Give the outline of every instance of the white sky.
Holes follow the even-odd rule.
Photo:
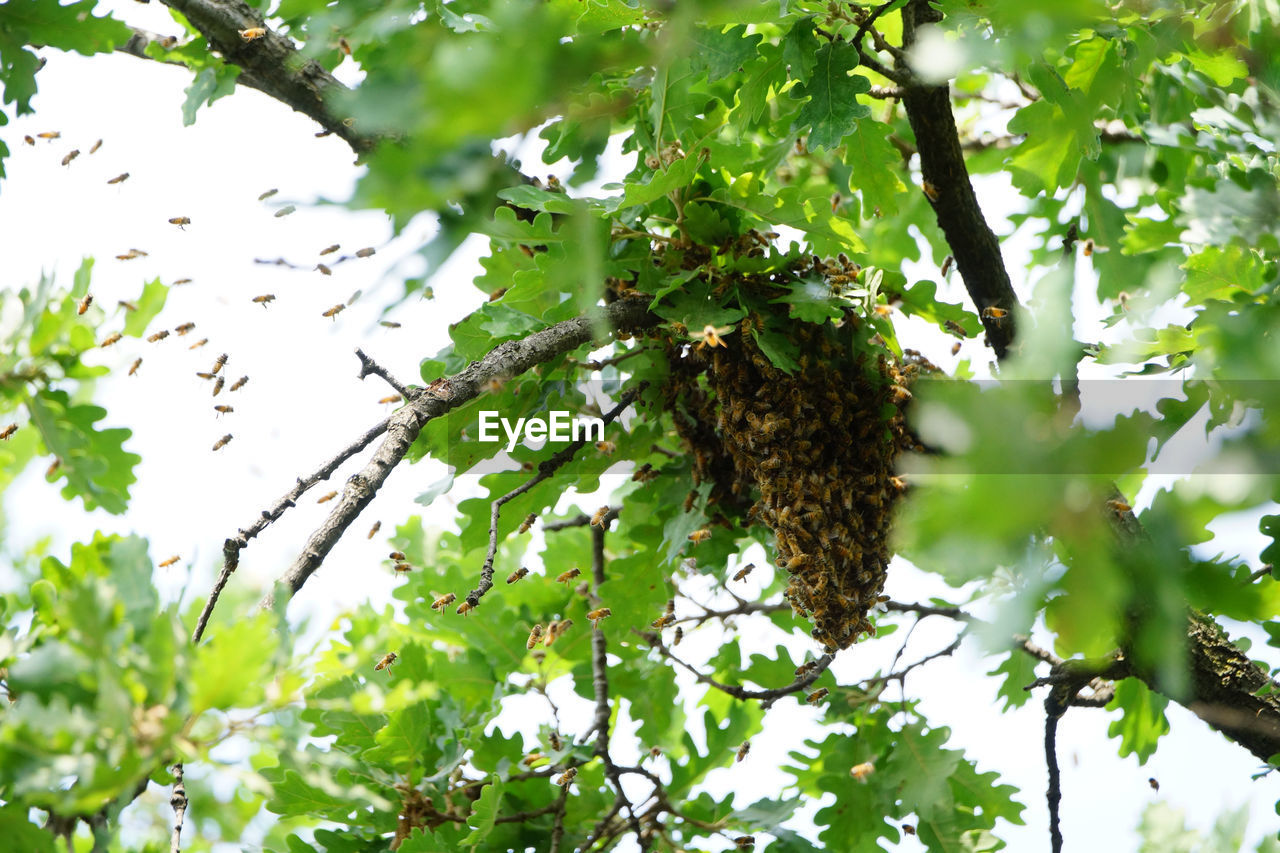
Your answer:
[[[205,597],[224,538],[250,522],[294,482],[390,410],[376,401],[392,392],[374,377],[360,382],[353,350],[359,346],[407,382],[418,381],[417,363],[445,343],[446,329],[484,298],[467,282],[475,265],[463,259],[434,282],[435,301],[411,300],[388,317],[404,325],[392,331],[377,326],[381,306],[399,292],[401,276],[421,273],[409,251],[432,227],[427,217],[407,228],[408,240],[392,241],[386,216],[311,203],[346,198],[359,174],[348,147],[334,138],[316,139],[314,123],[249,89],[201,110],[196,126],[182,129],[180,107],[190,75],[181,69],[119,55],[89,58],[53,54],[40,76],[36,115],[0,129],[12,152],[0,190],[0,250],[6,258],[0,285],[14,291],[50,270],[65,287],[83,256],[97,257],[92,286],[104,336],[124,322],[115,300],[136,298],[146,280],[192,277],[194,284],[174,289],[153,330],[196,321],[193,334],[152,345],[132,339],[90,356],[113,369],[95,396],[110,412],[105,424],[134,430],[128,448],[143,455],[127,517],[76,511],[42,480],[46,462],[38,462],[6,493],[7,551],[19,552],[44,536],[53,536],[55,554],[100,529],[147,536],[156,560],[180,553],[180,565],[158,572],[157,585],[167,594]],[[1075,710],[1060,725],[1064,831],[1069,847],[1104,838],[1110,849],[1136,848],[1135,828],[1142,807],[1159,798],[1187,811],[1191,824],[1206,829],[1222,810],[1252,803],[1252,839],[1277,829],[1274,783],[1249,781],[1259,763],[1175,705],[1168,711],[1173,730],[1147,768],[1116,757],[1103,711]],[[997,713],[989,668],[969,643],[960,654],[912,674],[908,688],[933,722],[952,726],[953,745],[1022,790],[1027,826],[999,829],[1014,851],[1046,846],[1041,696],[1013,715]],[[363,599],[383,607],[396,581],[383,562],[386,533],[420,508],[411,500],[445,472],[437,463],[399,469],[306,587],[294,608],[315,614],[321,627]],[[306,497],[246,550],[233,584],[265,584],[282,572],[329,508],[315,505],[316,497],[341,486],[368,455],[363,454]],[[788,778],[776,770],[815,712],[781,705],[766,719],[771,731],[754,739],[748,764],[712,774],[711,788],[740,792],[739,806],[780,791]],[[252,263],[255,256],[316,263],[318,250],[336,241],[347,252],[373,245],[376,256],[337,266],[332,277]],[[886,665],[897,645],[887,642],[847,650],[834,668],[844,684]],[[901,601],[953,594],[938,581],[897,561],[886,591]],[[116,14],[132,24],[165,33],[178,31],[159,4],[115,3]],[[955,627],[932,618],[916,629],[904,662],[949,644]],[[194,375],[228,352],[227,378],[252,377],[245,389],[213,399],[208,384]],[[1255,559],[1261,543],[1254,518],[1229,527],[1230,540],[1208,545]],[[946,366],[951,340],[907,340]],[[365,295],[333,322],[320,314],[358,289]],[[62,139],[29,148],[21,136],[59,129]],[[453,494],[433,506],[432,517],[446,524]],[[1024,269],[1016,243],[1005,251],[1015,276]],[[113,257],[135,246],[150,256],[122,263]],[[956,302],[963,294],[956,276],[941,295]],[[235,439],[216,454],[209,447],[227,431]],[[213,403],[234,404],[235,413],[215,418]],[[377,518],[383,534],[370,543],[363,535]],[[250,301],[264,292],[277,297],[265,310]],[[193,219],[183,232],[166,222],[175,215]],[[82,155],[65,169],[58,162],[73,147]],[[145,359],[137,377],[124,373],[139,354]],[[289,202],[298,212],[278,219],[272,213]],[[700,644],[692,637],[680,648],[694,658]],[[130,180],[110,187],[105,180],[126,170]],[[280,192],[265,203],[255,198],[270,187]],[[193,353],[186,347],[204,336],[211,342]],[[908,837],[898,850],[924,849]],[[993,189],[985,198],[1009,200],[1010,195]],[[965,354],[980,357],[980,344],[969,343]],[[1160,780],[1159,795],[1148,787],[1149,775]]]

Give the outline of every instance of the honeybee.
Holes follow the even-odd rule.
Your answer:
[[[861,782],[865,783],[870,775],[874,772],[875,768],[873,762],[862,762],[852,767],[849,774],[855,779]]]
[[[380,325],[384,327],[393,329],[400,328],[402,324],[398,322],[388,321],[380,321]]]
[[[332,244],[319,252],[319,256],[323,256],[334,253],[340,249],[340,244]]]
[[[204,380],[210,380],[214,379],[214,375],[212,373],[204,372],[197,372],[196,375],[200,378]]]
[[[1094,253],[1096,244],[1092,237],[1084,241],[1082,249],[1082,252],[1085,257],[1090,257]]]
[[[326,311],[321,315],[327,318],[335,318],[341,311],[345,310],[345,304],[339,303]]]
[[[746,579],[755,568],[755,564],[748,564],[748,565],[739,570],[733,577],[733,581],[740,581]]]
[[[227,444],[234,437],[230,434],[226,434],[213,445],[213,451],[216,451]]]
[[[345,37],[339,37],[338,42],[338,47],[345,55],[350,56],[352,52],[351,46]]]
[[[191,278],[181,278],[174,281],[171,286],[179,286],[189,284],[193,281]]]
[[[137,306],[135,303],[124,300],[118,300],[117,304],[128,311],[132,312],[137,310]]]
[[[537,517],[537,513],[530,513],[519,526],[518,533],[521,534],[526,533],[531,528]]]
[[[45,475],[47,480],[52,479],[62,465],[61,459],[55,457],[46,470]]]
[[[456,600],[456,595],[453,593],[448,593],[434,600],[431,606],[431,609],[439,611],[443,611],[446,607]]]
[[[372,247],[366,247],[358,250],[354,253],[356,258],[366,258],[376,254],[376,249]]]
[[[34,146],[35,144],[35,138],[30,135],[24,135],[24,140],[26,144]]]
[[[136,249],[131,248],[125,253],[119,254],[115,256],[117,260],[125,261],[148,255],[147,253]]]
[[[405,553],[397,550],[389,553],[389,559],[396,561],[403,561],[407,559]]]
[[[168,330],[162,330],[151,335],[147,339],[148,342],[157,342],[166,339],[170,333]]]
[[[317,501],[318,504],[322,504],[329,501],[333,499],[337,496],[338,492],[334,490],[319,498]]]
[[[922,189],[924,193],[931,202],[937,202],[940,197],[940,192],[938,188],[929,181],[922,181]]]
[[[556,582],[567,584],[577,577],[581,574],[580,569],[574,568],[557,575]]]
[[[129,376],[135,375],[137,371],[142,363],[143,359],[138,357],[133,363],[128,372]]]
[[[529,570],[527,568],[521,567],[509,575],[506,581],[507,584],[513,584],[527,576]]]
[[[616,443],[608,440],[597,441],[595,446],[597,450],[606,455],[612,455],[617,449]]]
[[[249,377],[243,376],[230,386],[229,392],[233,392],[244,386],[249,380]]]
[[[751,745],[749,740],[743,742],[741,746],[738,749],[736,755],[736,762],[742,762],[748,754],[750,750]]]
[[[591,526],[606,527],[606,517],[611,509],[607,505],[601,507],[595,512],[591,518],[590,523]]]
[[[543,626],[539,623],[534,625],[529,635],[526,646],[527,650],[531,650],[542,640],[544,631]]]
[[[696,544],[709,540],[712,535],[710,531],[704,528],[696,530],[688,535],[688,540]]]
[[[315,268],[318,271],[327,276],[332,276],[332,271],[329,267],[322,263],[318,263]]]
[[[687,513],[691,511],[697,496],[697,490],[691,490],[686,496],[683,503],[683,512]]]
[[[549,743],[554,751],[559,751],[563,749],[563,744],[562,739],[558,732],[549,732]]]
[[[389,652],[381,658],[375,667],[375,671],[385,669],[387,669],[389,674],[391,665],[397,660],[397,654],[393,652]]]
[[[735,846],[739,849],[752,849],[755,845],[755,840],[754,836],[741,836],[734,839]]]
[[[91,147],[88,153],[91,155],[95,153],[99,150],[103,143],[103,139],[98,139]]]
[[[1160,787],[1159,783],[1157,779],[1152,777],[1148,779],[1148,783],[1151,789],[1158,792]]]
[[[465,601],[455,610],[458,615],[466,615],[476,607],[469,602]]]
[[[251,300],[255,303],[261,304],[265,308],[267,304],[275,300],[275,294],[264,294],[255,297]]]
[[[212,396],[217,396],[221,391],[224,385],[225,379],[221,376],[216,377],[211,397]]]
[[[381,521],[375,521],[367,535],[367,539],[371,540],[378,532],[381,526]],[[232,390],[235,390],[235,387],[233,386]]]
[[[1001,320],[1008,316],[1008,310],[994,306],[988,306],[982,310],[981,315],[982,319]]]
[[[651,623],[651,627],[658,629],[664,628],[672,624],[675,620],[674,614],[666,613],[656,619]]]
[[[411,572],[413,570],[413,566],[409,563],[405,562],[398,562],[393,565],[393,570],[402,574]]]
[[[124,172],[107,181],[109,185],[122,183],[130,177],[130,173]]]
[[[76,306],[76,314],[82,314],[89,310],[89,306],[93,304],[93,293],[86,293],[83,299],[80,300],[80,304]]]
[[[547,758],[546,754],[539,752],[534,752],[524,758],[521,763],[525,766],[531,766],[536,763]]]
[[[954,343],[951,349],[951,355],[954,356],[958,355],[962,347],[962,343],[958,341]]]
[[[13,423],[0,430],[0,440],[9,440],[13,434],[17,431],[19,427],[17,423]]]
[[[244,41],[251,41],[259,39],[265,36],[267,31],[265,27],[253,27],[237,31]]]
[[[187,322],[175,327],[175,333],[180,336],[184,336],[193,330],[197,325],[193,322]]]
[[[679,645],[683,638],[684,632],[682,626],[677,626],[675,630],[672,645],[673,647]]]
[[[294,205],[286,205],[275,212],[274,217],[279,218],[289,215],[297,209]]]
[[[1107,501],[1107,506],[1119,516],[1131,511],[1131,505],[1121,500],[1116,499]]]
[[[48,140],[58,139],[61,135],[59,131],[52,131],[48,132],[42,132],[37,134],[37,138]]]
[[[108,335],[99,346],[104,348],[112,345],[121,340],[122,334],[117,332]]]
[[[597,626],[599,621],[612,615],[610,608],[604,607],[587,612],[587,618],[592,622],[593,627]]]
[[[555,784],[562,787],[566,787],[571,784],[577,773],[577,769],[573,767],[570,767],[555,780]]]
[[[229,405],[215,405],[214,407],[215,411],[219,413],[219,415],[226,414],[234,412],[234,408]]]
[[[948,254],[944,260],[940,270],[940,275],[945,279],[954,263],[954,255]]]
[[[80,152],[78,149],[74,149],[62,158],[61,165],[66,166],[79,156]]]
[[[378,402],[381,404],[393,404],[401,402],[403,398],[399,395],[392,395],[380,399]]]
[[[910,824],[905,824],[901,827],[905,835],[912,836],[916,835],[917,831],[915,826]]]
[[[829,689],[824,687],[810,693],[806,697],[806,703],[813,705],[819,704],[829,693]]]
[[[168,222],[181,228],[191,223],[191,219],[187,216],[169,217]]]
[[[175,564],[180,560],[180,555],[175,555],[157,564],[161,568],[166,568]]]

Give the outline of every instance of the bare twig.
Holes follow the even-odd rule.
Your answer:
[[[363,379],[372,374],[380,377],[407,401],[412,397],[414,391],[400,382],[374,360],[365,354],[361,349],[357,348],[355,353],[361,364],[361,368],[358,378]]]
[[[548,523],[543,526],[544,532],[557,532],[567,529],[575,528],[589,525],[592,517],[585,514],[580,514],[563,520]],[[619,517],[620,507],[611,507],[604,517],[603,522],[606,530],[611,522]]]
[[[488,548],[478,586],[467,594],[466,601],[472,608],[478,606],[481,597],[493,587],[494,563],[498,546],[498,526],[502,506],[549,478],[561,467],[572,459],[587,443],[586,437],[568,443],[564,448],[540,463],[534,476],[506,494],[500,496],[491,502],[491,511]],[[623,394],[618,404],[602,417],[605,424],[613,423],[647,386],[643,381],[639,386]]]
[[[170,802],[174,815],[171,840],[171,853],[180,853],[181,845],[181,834],[188,802],[185,790],[183,763],[174,764],[173,772],[175,780],[172,790]]]
[[[569,786],[562,786],[560,794],[555,804],[554,818],[549,853],[559,853],[565,832],[565,819]]]

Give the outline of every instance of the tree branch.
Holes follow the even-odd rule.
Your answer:
[[[407,404],[388,419],[385,437],[366,466],[349,479],[343,493],[324,522],[309,538],[302,551],[277,582],[290,597],[297,593],[320,565],[346,529],[373,498],[392,470],[404,457],[424,424],[476,398],[493,378],[517,376],[537,364],[547,361],[593,340],[601,326],[608,329],[636,329],[656,324],[660,320],[648,312],[645,299],[622,299],[592,313],[564,321],[515,341],[503,343],[453,377],[437,380],[425,390],[414,393]],[[274,589],[263,598],[262,607],[273,606],[275,593]]]
[[[179,763],[174,766],[175,782],[173,786],[170,802],[174,816],[171,840],[171,853],[180,853],[181,845],[181,834],[188,802],[185,790],[183,764]]]

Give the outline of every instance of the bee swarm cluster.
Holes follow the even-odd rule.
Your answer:
[[[755,342],[749,323],[764,324],[760,318],[744,319],[742,328],[708,353],[669,348],[672,367],[666,399],[693,417],[676,412],[677,429],[693,450],[695,480],[715,482],[711,499],[727,509],[726,492],[740,505],[758,490],[758,499],[746,512],[747,524],[763,522],[776,534],[778,564],[790,573],[787,601],[813,621],[812,635],[830,652],[850,645],[875,630],[867,615],[883,589],[889,557],[888,533],[894,501],[905,488],[892,469],[899,451],[920,448],[906,428],[903,412],[912,379],[934,367],[911,350],[901,363],[880,345],[854,342],[871,335],[858,319],[850,314],[838,327],[785,320],[789,339],[800,347],[799,368],[790,375],[774,366]],[[705,372],[705,389],[696,379]]]

